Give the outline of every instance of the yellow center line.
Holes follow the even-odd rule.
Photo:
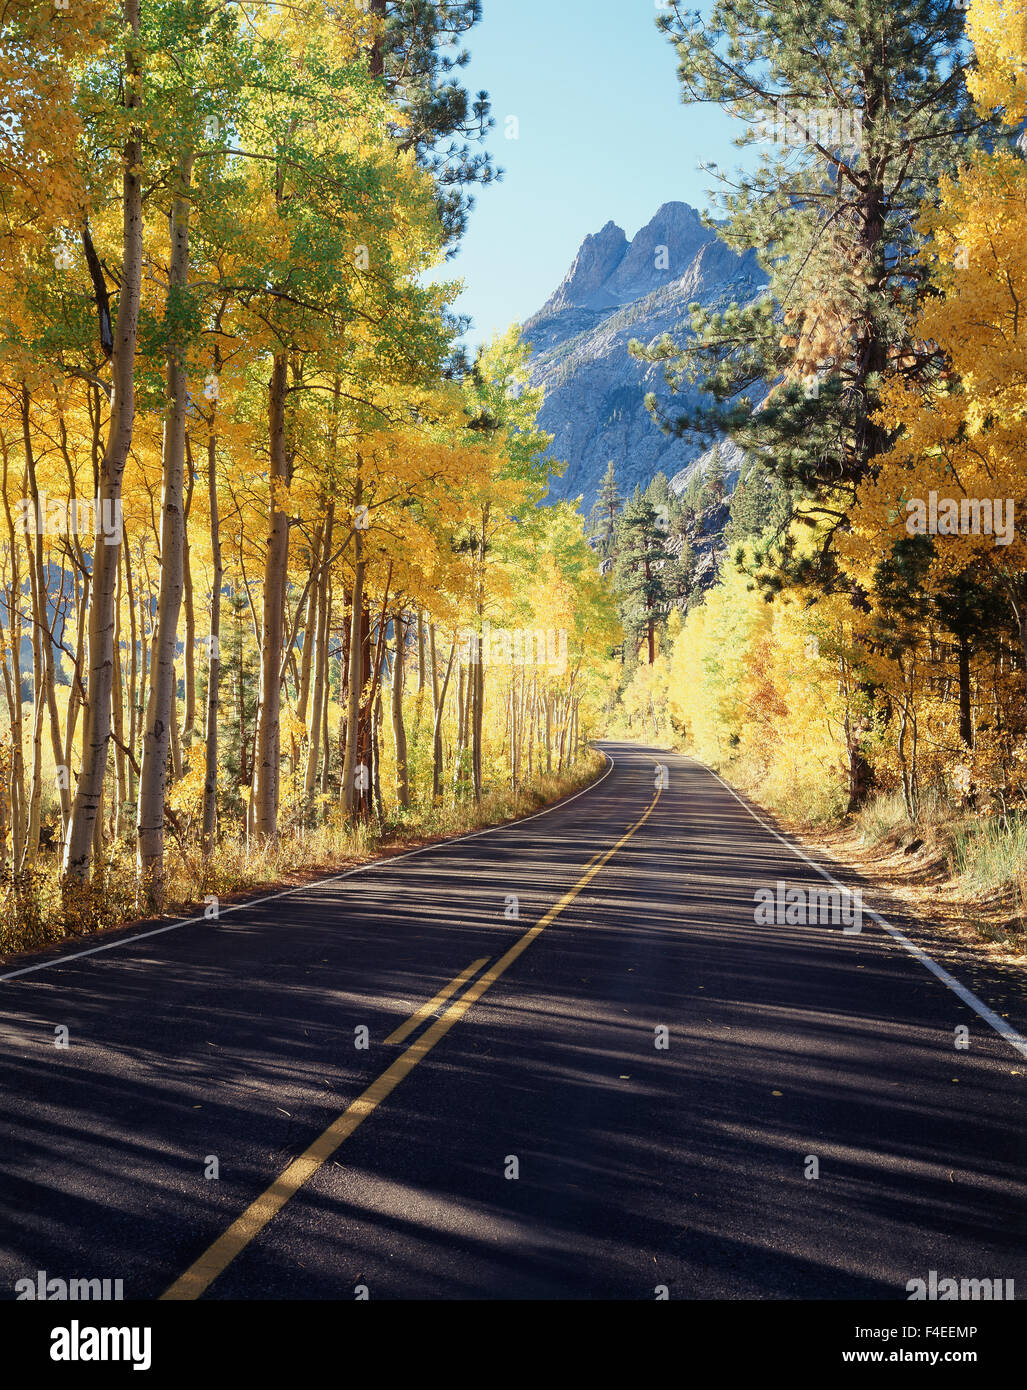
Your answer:
[[[161,1301],[197,1299],[341,1145],[519,957],[544,929],[577,897],[614,854],[631,838],[650,816],[661,795],[658,787],[646,811],[572,888],[492,966],[488,969],[409,1047],[287,1168],[161,1296]]]
[[[485,957],[476,960],[429,1001],[423,1005],[392,1033],[384,1040],[386,1045],[401,1043],[432,1013],[486,964],[489,958]]]

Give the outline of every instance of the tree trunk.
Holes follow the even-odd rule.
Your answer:
[[[42,724],[45,707],[41,686],[44,657],[42,649],[42,634],[38,611],[35,605],[35,584],[31,582],[33,566],[31,552],[29,558],[32,612],[33,711],[31,731],[31,761],[28,806],[28,823],[26,840],[21,868],[33,864],[38,856],[40,836],[41,779],[42,775]]]
[[[471,768],[473,793],[476,803],[480,803],[482,796],[482,744],[484,689],[484,658],[483,645],[479,639],[476,661],[472,664],[471,749]]]
[[[320,786],[321,796],[328,797],[331,778],[331,756],[329,718],[330,688],[330,664],[328,654],[330,648],[332,625],[331,621],[334,595],[333,584],[329,575],[327,591],[326,648],[325,662],[322,728],[321,740],[323,747],[323,755]]]
[[[467,693],[469,681],[467,666],[461,661],[458,665],[458,679],[456,696],[457,704],[457,733],[453,775],[453,784],[456,795],[464,778],[464,768],[468,729],[468,716]]]
[[[169,722],[171,757],[171,783],[181,781],[183,776],[183,765],[181,744],[179,735],[178,712],[177,668],[173,667],[172,672],[172,686],[171,717]]]
[[[428,631],[431,674],[431,687],[433,716],[439,704],[438,655],[435,630],[434,624],[429,623]]]
[[[48,715],[51,747],[55,765],[62,818],[62,842],[67,833],[71,802],[68,776],[62,775],[63,753],[59,713],[57,707],[54,674],[54,631],[48,615],[48,589],[43,558],[43,531],[39,523],[39,498],[35,464],[35,455],[31,435],[30,398],[27,386],[23,382],[21,396],[21,409],[28,491],[37,519],[33,544],[29,546],[30,589],[34,623],[40,629],[41,687],[34,687],[34,698],[38,701],[42,692]]]
[[[131,556],[126,533],[123,539],[123,554],[125,582],[129,620],[129,639],[130,645],[128,687],[127,693],[129,722],[127,747],[132,756],[126,759],[126,802],[132,802],[135,798],[137,789],[133,780],[134,774],[133,765],[137,720],[138,657],[135,598],[132,579]],[[80,619],[80,635],[84,630],[84,624]],[[81,670],[81,663],[77,658],[76,669]]]
[[[446,696],[456,650],[457,640],[455,636],[452,643],[444,679],[440,689],[434,679],[436,650],[433,624],[430,629],[433,664],[433,678],[435,694],[433,732],[433,800],[438,800],[441,795],[442,767],[442,720]]]
[[[216,437],[212,432],[208,440],[207,453],[207,475],[210,522],[210,542],[213,568],[211,586],[205,726],[204,730],[205,752],[205,774],[201,833],[203,858],[209,859],[215,847],[217,824],[217,786],[219,761],[218,744],[218,708],[219,704],[221,592],[223,583],[223,569],[216,473]]]
[[[179,617],[184,584],[184,480],[186,417],[188,396],[183,343],[179,340],[170,342],[166,366],[166,404],[162,469],[163,483],[160,542],[161,546],[156,625],[151,651],[151,676],[143,743],[137,814],[137,866],[140,892],[147,911],[160,911],[164,900],[164,811],[169,743],[175,718],[176,690],[175,660]],[[189,187],[193,162],[191,153],[183,156],[178,173],[178,186],[171,208],[171,250],[168,289],[168,314],[184,312],[181,299],[189,277]]]
[[[529,783],[533,781],[534,775],[534,745],[536,734],[538,707],[537,682],[537,676],[534,671],[532,675],[530,702],[530,712],[528,732],[527,757],[528,770],[527,775]]]
[[[149,672],[149,645],[148,630],[149,606],[146,600],[149,596],[149,591],[147,586],[146,599],[140,588],[139,603],[140,667],[138,701],[135,713],[135,728],[136,738],[140,737],[146,707]],[[136,783],[136,794],[138,799],[138,773]],[[133,745],[133,757],[135,754],[135,745]],[[141,577],[141,582],[145,577],[145,573]]]
[[[120,835],[123,809],[127,796],[127,762],[125,750],[124,695],[124,677],[121,647],[123,588],[121,552],[119,547],[118,577],[115,608],[115,627],[113,649],[114,666],[112,682],[112,719],[115,741],[116,802],[113,814],[116,835]],[[70,695],[69,700],[69,728],[72,699]],[[72,696],[75,688],[73,683]]]
[[[357,790],[356,812],[363,817],[371,816],[375,797],[380,803],[380,785],[377,793],[374,786],[375,766],[374,760],[377,755],[375,718],[379,700],[381,667],[385,651],[386,618],[393,565],[390,561],[381,610],[375,629],[376,636],[373,663],[371,657],[371,619],[369,610],[365,601],[361,620],[362,668],[365,684],[370,680],[366,696],[359,703],[357,739],[358,751],[358,772],[361,765],[366,769],[366,775],[360,774]]]
[[[312,603],[316,598],[316,621],[310,634],[312,650],[313,682],[308,744],[304,780],[304,798],[307,803],[313,798],[316,787],[322,728],[326,715],[326,701],[328,677],[328,654],[330,647],[329,601],[329,574],[334,525],[334,502],[329,502],[323,533],[322,553],[319,558],[322,568],[317,584],[312,587]],[[327,760],[329,746],[325,742],[325,755]]]
[[[400,807],[405,809],[410,807],[410,797],[407,761],[407,743],[403,712],[403,696],[405,673],[405,625],[403,616],[398,610],[394,617],[395,655],[392,680],[391,709],[396,768],[395,774],[397,799]]]
[[[297,688],[296,713],[298,722],[305,725],[307,721],[311,684],[311,677],[319,610],[318,602],[321,586],[320,566],[327,553],[322,558],[322,546],[324,523],[320,520],[315,528],[311,556],[311,574],[302,621],[303,639]]]
[[[254,831],[259,840],[276,839],[280,764],[281,675],[284,632],[284,605],[287,576],[289,537],[288,516],[282,508],[282,491],[289,485],[289,468],[285,430],[288,361],[284,351],[275,354],[269,389],[270,474],[269,483],[270,528],[266,549],[263,582],[263,610],[261,636],[261,670],[255,753],[254,784]]]
[[[87,881],[90,871],[95,823],[100,810],[110,734],[113,624],[116,560],[109,545],[94,544],[93,572],[89,610],[89,670],[81,765],[67,836],[63,868],[66,879]],[[122,477],[132,438],[134,418],[134,363],[138,324],[142,259],[141,138],[139,128],[131,124],[122,157],[123,252],[118,310],[111,361],[113,390],[107,442],[100,468],[98,503],[101,516],[114,516],[120,507]],[[142,96],[142,76],[138,54],[139,30],[139,0],[124,0],[124,21],[130,36],[125,55],[124,105],[130,122]]]
[[[853,814],[865,804],[872,785],[872,768],[860,749],[857,741],[849,746],[849,800],[846,814]]]
[[[351,599],[351,626],[350,630],[348,683],[345,719],[346,739],[342,776],[342,796],[344,815],[352,819],[359,800],[358,792],[365,790],[356,786],[358,726],[360,698],[364,682],[362,628],[364,573],[363,544],[361,532],[357,529],[354,533],[354,581]],[[358,484],[356,499],[357,507],[360,501],[360,489]]]
[[[563,772],[566,746],[566,739],[568,728],[568,717],[567,713],[568,705],[567,697],[561,696],[560,700],[559,723],[558,758],[557,772]]]
[[[196,640],[195,625],[195,611],[189,535],[189,521],[194,484],[194,469],[189,431],[185,432],[185,457],[186,461],[185,492],[183,511],[183,588],[184,626],[184,708],[180,731],[180,744],[187,748],[195,730],[196,708],[195,649]]]
[[[381,824],[384,818],[381,792],[380,769],[380,735],[383,718],[383,706],[379,687],[374,699],[374,709],[372,720],[371,757],[373,799],[378,820]]]
[[[472,670],[473,693],[472,697],[471,756],[473,792],[476,804],[480,804],[482,796],[482,752],[484,696],[484,622],[485,600],[485,564],[489,509],[487,505],[482,511],[480,527],[477,543],[478,548],[476,584],[476,629],[473,649],[477,657]]]
[[[20,653],[22,636],[21,613],[21,578],[18,560],[18,549],[8,490],[8,473],[9,463],[6,442],[0,433],[3,467],[0,489],[7,523],[11,561],[11,582],[9,588],[7,634],[11,659],[11,668],[9,681],[5,654],[1,657],[10,716],[10,731],[12,746],[10,770],[10,819],[12,842],[12,865],[19,868],[23,858],[26,829],[26,790],[25,781]]]
[[[959,736],[968,749],[973,747],[973,729],[971,705],[971,646],[969,636],[965,633],[960,633],[958,637],[959,712]]]

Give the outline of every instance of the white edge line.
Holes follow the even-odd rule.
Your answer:
[[[527,817],[458,836],[436,841],[396,855],[378,858],[339,874],[287,889],[256,899],[219,908],[218,923],[223,915],[255,907],[288,895],[336,883],[350,877],[389,865],[412,856],[500,831],[516,829],[529,822],[563,807],[599,786],[614,769],[614,761],[604,750],[598,749],[607,760],[608,766],[602,776],[579,791]],[[0,983],[42,970],[58,967],[72,961],[130,944],[190,925],[212,920],[202,915],[180,920],[152,930],[125,937],[0,975]]]
[[[926,953],[883,917],[872,909],[864,908],[865,914],[875,921],[914,957],[982,1018],[991,1028],[1024,1057],[1027,1058],[1027,1039],[938,964]],[[743,800],[734,789],[714,770],[698,759],[685,754],[694,762],[712,774],[749,813],[772,835],[841,891],[847,893],[852,892],[797,846],[780,834]]]

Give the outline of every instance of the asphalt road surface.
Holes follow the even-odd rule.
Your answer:
[[[606,743],[613,766],[593,788],[528,821],[441,845],[149,937],[128,928],[85,956],[82,943],[8,963],[0,988],[0,1298],[25,1277],[122,1279],[125,1299],[466,1299],[765,1299],[901,1299],[913,1278],[1000,1278],[1027,1292],[1023,1052],[880,926],[761,924],[754,919],[757,888],[825,886],[822,878],[701,765],[661,750]],[[986,970],[971,995],[988,1004]],[[667,766],[668,786],[656,791],[656,763]]]

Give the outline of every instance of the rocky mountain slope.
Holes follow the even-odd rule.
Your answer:
[[[551,453],[569,463],[564,478],[552,481],[552,499],[583,497],[582,509],[590,509],[609,460],[613,459],[621,491],[629,495],[637,482],[645,485],[662,470],[678,491],[709,453],[702,444],[664,436],[643,407],[645,391],[668,396],[661,367],[638,363],[626,350],[633,337],[647,344],[668,331],[677,342],[689,335],[688,305],[695,301],[712,308],[757,297],[766,281],[752,253],[739,257],[702,224],[698,212],[683,202],[668,202],[631,241],[613,221],[585,239],[563,281],[543,307],[523,324],[523,336],[533,346],[532,381],[547,391],[539,424],[555,437]],[[733,487],[739,460],[733,446],[723,445],[722,454]],[[672,399],[682,407],[697,402],[700,394],[692,387]]]

